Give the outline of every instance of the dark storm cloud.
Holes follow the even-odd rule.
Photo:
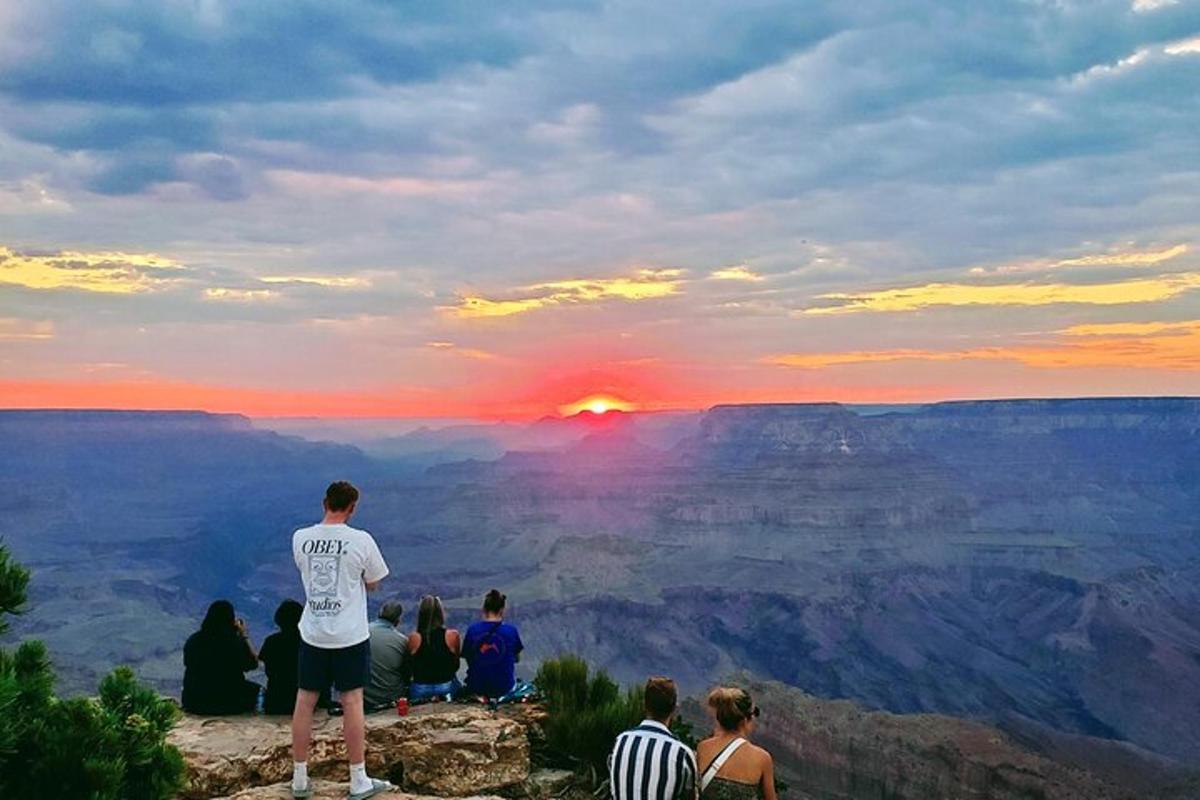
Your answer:
[[[252,3],[211,1],[94,3],[51,0],[11,15],[4,38],[21,56],[10,61],[0,78],[0,88],[26,101],[48,100],[157,107],[248,100],[312,99],[340,94],[354,78],[367,78],[384,84],[426,81],[467,64],[500,66],[511,63],[537,44],[521,37],[521,19],[530,13],[524,3],[468,3],[322,2],[318,0],[266,0]]]

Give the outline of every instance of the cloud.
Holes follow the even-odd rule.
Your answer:
[[[578,341],[578,359],[661,355],[666,369],[703,369],[714,386],[769,375],[780,399],[801,395],[793,374],[761,366],[731,371],[762,353],[794,350],[798,323],[812,352],[880,350],[871,309],[968,308],[972,313],[912,313],[890,319],[918,352],[1010,341],[1015,330],[1058,331],[1099,308],[1112,315],[1167,295],[1173,317],[1195,317],[1200,293],[1182,288],[1200,241],[1196,86],[1200,67],[1190,45],[1200,33],[1196,3],[1164,4],[1134,14],[1133,1],[982,3],[751,0],[712,4],[578,0],[467,6],[302,0],[152,4],[49,0],[0,5],[0,223],[12,247],[172,253],[187,269],[130,271],[122,286],[152,285],[120,299],[100,292],[0,289],[0,317],[53,319],[59,335],[43,347],[68,365],[72,351],[88,347],[87,362],[120,361],[138,369],[157,358],[136,330],[182,326],[171,342],[171,373],[192,382],[280,382],[286,350],[295,350],[296,373],[321,345],[362,347],[361,385],[400,373],[439,389],[477,364],[421,344],[456,341],[486,316],[538,323],[486,326],[485,351],[550,367],[546,353]],[[612,279],[639,280],[621,265],[678,264],[687,275],[625,296]],[[213,328],[253,350],[239,374],[203,354]],[[971,376],[1004,376],[1000,362],[980,360]],[[1177,391],[1186,384],[1156,377],[1145,390]],[[1058,334],[1048,345],[1117,337]],[[38,365],[9,364],[10,371],[33,374]],[[106,334],[76,337],[73,324]],[[902,383],[909,370],[883,370]],[[370,317],[375,325],[334,324]]]
[[[1132,8],[1137,12],[1147,12],[1178,4],[1179,0],[1133,0]]]
[[[1040,369],[1113,368],[1143,370],[1200,371],[1200,320],[1174,323],[1120,323],[1076,326],[1063,331],[1066,336],[1088,337],[1084,340],[1028,346],[985,347],[955,350],[938,350],[917,348],[821,353],[794,353],[771,356],[763,361],[773,365],[804,369],[822,369],[849,365],[907,361],[942,362],[975,361],[1009,361]]]
[[[24,99],[103,100],[117,105],[153,107],[191,102],[252,101],[285,96],[313,99],[344,91],[353,79],[403,83],[425,81],[470,64],[506,65],[527,52],[532,42],[504,23],[523,12],[506,7],[463,9],[439,5],[392,6],[358,1],[331,5],[311,0],[267,0],[251,5],[218,1],[179,6],[117,2],[102,4],[49,0],[33,9],[10,13],[7,29],[0,28],[6,58],[0,56],[0,87]]]
[[[764,280],[763,276],[755,272],[746,266],[742,265],[737,265],[717,269],[710,273],[709,278],[717,280],[727,280],[757,282]]]
[[[831,293],[818,295],[819,299],[837,301],[833,304],[803,309],[802,314],[817,315],[844,314],[866,312],[910,312],[939,307],[992,306],[1041,306],[1059,304],[1111,305],[1162,302],[1171,299],[1200,286],[1200,272],[1185,272],[1113,282],[1088,284],[1039,283],[995,284],[933,283],[908,287],[853,293]]]
[[[67,214],[73,210],[72,205],[50,191],[44,184],[44,176],[32,176],[15,181],[0,181],[0,215],[16,215],[22,213],[33,215],[48,214]]]
[[[31,341],[51,339],[55,336],[54,323],[49,320],[29,320],[16,318],[0,317],[0,342],[11,341]]]
[[[290,284],[320,286],[326,288],[363,288],[371,286],[370,279],[354,276],[324,275],[269,275],[258,277],[259,281],[269,284]]]
[[[210,198],[221,201],[233,201],[245,199],[249,193],[241,167],[234,159],[216,153],[198,153],[184,156],[177,160],[178,174],[180,178],[189,182]]]
[[[514,292],[515,297],[496,299],[469,295],[461,297],[458,303],[447,310],[461,318],[481,318],[510,316],[548,307],[578,305],[611,300],[638,301],[664,298],[676,294],[682,285],[680,269],[641,269],[632,277],[593,279],[574,279],[536,284]]]
[[[100,293],[125,294],[145,292],[167,285],[176,280],[183,269],[182,265],[171,259],[149,253],[61,251],[47,254],[18,252],[0,245],[0,283],[14,284],[32,289],[51,290],[69,289]]]
[[[1180,244],[1171,247],[1155,250],[1133,251],[1122,251],[1078,257],[1055,262],[1053,266],[1063,267],[1100,266],[1108,265],[1117,266],[1140,266],[1155,265],[1172,259],[1187,253],[1189,249],[1187,245]]]
[[[214,301],[242,303],[253,303],[277,300],[280,296],[279,291],[268,289],[256,289],[221,287],[211,287],[205,289],[203,293],[205,299]]]
[[[434,350],[453,353],[464,358],[480,361],[492,361],[497,360],[498,356],[494,353],[476,348],[463,348],[453,342],[445,341],[428,341],[425,346]]]
[[[1164,52],[1170,55],[1181,55],[1200,54],[1200,37],[1197,37],[1180,41],[1164,47]]]
[[[1061,259],[1044,258],[992,266],[978,266],[970,268],[969,273],[973,275],[998,275],[1045,272],[1063,268],[1098,267],[1131,267],[1154,266],[1186,254],[1191,250],[1187,244],[1178,244],[1173,246],[1144,250],[1114,249],[1108,252]]]
[[[326,195],[368,193],[397,196],[417,197],[458,196],[482,191],[487,185],[481,181],[470,181],[398,176],[367,177],[333,173],[320,173],[289,170],[275,170],[267,172],[267,177],[276,184],[294,193]]]
[[[1156,335],[1189,332],[1200,326],[1200,321],[1185,321],[1181,322],[1130,322],[1083,324],[1071,326],[1060,332],[1068,336],[1135,336]]]
[[[956,361],[974,357],[970,354],[987,352],[982,350],[966,351],[938,351],[910,348],[872,351],[867,350],[825,353],[790,353],[770,356],[763,359],[764,363],[780,366],[808,369],[818,369],[855,364],[913,360],[936,361]]]

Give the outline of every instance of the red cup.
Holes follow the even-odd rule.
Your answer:
[[[398,716],[407,716],[409,712],[409,701],[406,697],[402,697],[397,700],[396,707]]]

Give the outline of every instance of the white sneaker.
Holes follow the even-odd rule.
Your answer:
[[[358,793],[350,792],[348,795],[348,800],[365,800],[387,791],[391,791],[399,788],[387,781],[375,779],[371,779],[371,788],[363,792]]]

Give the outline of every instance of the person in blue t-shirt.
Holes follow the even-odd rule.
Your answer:
[[[482,606],[482,620],[471,625],[467,631],[462,652],[468,664],[466,687],[470,693],[494,700],[502,698],[512,692],[515,684],[515,664],[519,660],[523,645],[517,627],[504,622],[506,596],[494,589],[487,593]]]

